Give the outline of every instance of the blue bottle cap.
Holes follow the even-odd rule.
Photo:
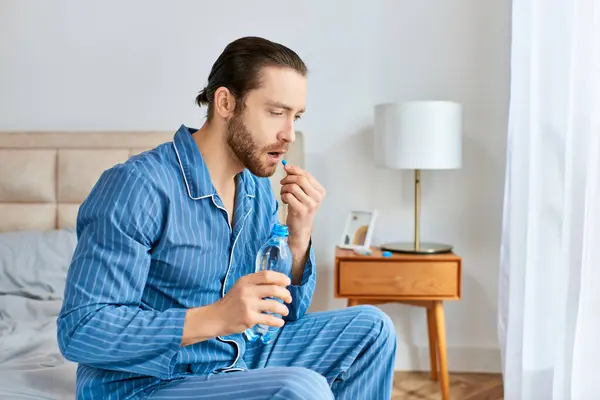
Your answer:
[[[272,229],[271,233],[273,236],[286,237],[289,235],[288,229],[287,225],[282,224],[278,223],[275,223]]]
[[[391,257],[392,255],[393,254],[389,251],[383,251],[382,254],[383,257]]]
[[[287,161],[284,159],[283,158],[282,163],[285,167],[287,165]]]

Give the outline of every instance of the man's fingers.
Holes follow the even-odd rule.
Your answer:
[[[265,312],[269,312],[285,316],[289,315],[289,310],[287,306],[276,300],[269,299],[265,299],[260,302],[259,310]]]
[[[256,273],[250,274],[245,277],[249,283],[257,285],[271,285],[288,286],[292,283],[289,277],[279,272],[267,270],[263,270]]]
[[[257,324],[261,324],[280,328],[284,326],[285,322],[283,319],[272,315],[266,314],[259,314],[257,317]]]
[[[283,202],[289,206],[291,211],[298,211],[302,212],[304,210],[312,211],[317,209],[319,203],[319,199],[314,199],[309,196],[296,185],[286,185],[286,187],[282,187],[281,194],[281,198]],[[289,198],[290,195],[294,197],[298,202],[295,202]]]
[[[304,170],[296,166],[291,164],[287,164],[284,169],[288,174],[288,176],[295,176],[297,175],[306,177],[311,186],[320,193],[324,197],[326,192],[324,188],[311,174]]]
[[[285,165],[284,170],[289,174],[301,174],[304,170],[292,164],[288,163],[289,164]]]
[[[301,210],[303,209],[302,204],[293,194],[289,193],[283,193],[281,196],[281,201],[289,206],[289,211]]]
[[[288,289],[280,286],[274,285],[261,285],[256,288],[257,290],[258,297],[262,298],[275,297],[280,299],[289,304],[292,300],[291,294]]]
[[[309,196],[317,201],[320,201],[322,197],[321,193],[313,187],[309,180],[306,176],[296,175],[289,175],[281,180],[282,188],[281,186],[282,191],[286,189],[291,191],[294,186],[296,186]]]
[[[280,195],[287,193],[293,194],[301,203],[307,204],[316,200],[312,200],[309,194],[298,185],[296,184],[288,184],[283,186],[282,186],[280,191]]]

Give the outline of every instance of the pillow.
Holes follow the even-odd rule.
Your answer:
[[[77,241],[75,229],[58,229],[58,230],[36,231],[20,231],[0,233],[0,295],[14,295],[43,300],[63,299],[66,275]]]

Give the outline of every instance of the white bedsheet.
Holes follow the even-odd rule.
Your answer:
[[[0,399],[75,399],[75,377],[76,365],[64,359],[58,349],[56,337],[56,319],[60,310],[64,289],[64,283],[67,270],[76,242],[75,232],[71,230],[57,230],[42,232],[13,232],[0,234]]]

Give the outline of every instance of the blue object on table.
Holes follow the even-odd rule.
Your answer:
[[[383,251],[382,254],[383,257],[391,257],[392,255],[393,254],[389,251]]]

